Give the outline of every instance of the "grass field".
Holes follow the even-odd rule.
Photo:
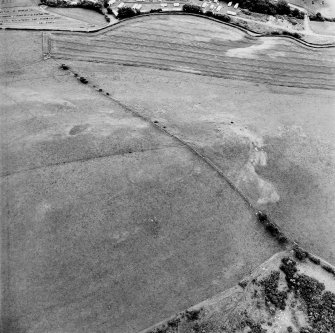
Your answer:
[[[335,17],[335,5],[333,0],[290,0],[289,3],[302,7],[306,9],[310,12],[315,13],[319,12],[323,14],[325,16],[330,18]]]
[[[307,247],[334,263],[335,249],[330,235],[335,233],[333,222],[335,212],[330,203],[335,194],[333,190],[335,181],[331,171],[334,166],[334,137],[332,128],[334,123],[334,93],[330,91],[334,85],[334,49],[312,50],[289,41],[278,39],[264,39],[270,44],[266,50],[258,48],[260,41],[248,37],[236,30],[228,28],[220,35],[221,26],[211,25],[195,24],[203,19],[187,18],[186,33],[180,31],[183,24],[180,17],[162,18],[149,18],[151,24],[142,29],[142,20],[106,33],[107,37],[100,35],[82,41],[76,34],[75,43],[71,45],[71,39],[62,35],[52,36],[52,54],[65,60],[81,75],[86,76],[121,101],[152,119],[158,120],[176,134],[197,147],[219,165],[255,205],[268,211],[278,224],[283,226],[292,237],[300,241]],[[138,32],[138,38],[144,38],[144,31],[150,31],[151,37],[147,42],[150,46],[135,46],[139,42],[132,40]],[[112,63],[132,64],[139,67],[112,65]],[[191,75],[174,71],[196,73],[202,75]],[[172,71],[162,71],[154,68],[168,69]],[[73,61],[78,58],[87,61]],[[171,36],[177,36],[173,42]],[[120,44],[123,50],[117,50]],[[81,45],[86,45],[85,52]],[[159,38],[159,28],[162,32]]]
[[[335,85],[334,76],[330,76],[329,72],[334,70],[334,51],[308,49],[293,41],[280,38],[258,38],[249,36],[236,29],[200,18],[173,16],[146,17],[93,36],[52,34],[50,52],[55,58],[85,60],[96,62],[116,63],[164,69],[169,69],[219,77],[271,83],[276,85],[333,89]]]
[[[243,200],[210,168],[176,141],[139,119],[132,116],[119,106],[60,70],[53,60],[41,61],[41,33],[15,32],[1,32],[2,42],[11,47],[3,54],[1,90],[1,193],[6,193],[1,202],[2,227],[1,231],[2,243],[2,316],[5,332],[118,332],[136,332],[233,285],[262,262],[280,249],[257,222]],[[10,57],[17,62],[6,61]]]
[[[59,15],[67,17],[92,24],[96,25],[97,26],[104,26],[106,25],[106,21],[103,15],[99,13],[92,10],[89,10],[81,8],[72,8],[52,7],[48,7],[47,10],[48,12],[55,13]]]
[[[22,0],[18,1],[6,0],[2,0],[0,11],[0,27],[7,28],[19,28],[24,29],[28,28],[33,29],[40,29],[79,30],[96,29],[107,25],[104,16],[93,11],[79,8],[57,8],[41,6],[37,5],[41,3],[37,0],[36,1]]]
[[[88,36],[81,34],[50,34],[52,59],[43,60],[42,32],[0,31],[1,83],[1,192],[6,194],[1,201],[1,294],[3,327],[7,333],[82,332],[136,332],[231,287],[281,248],[265,231],[241,196],[206,163],[178,141],[132,113],[118,101],[151,120],[157,122],[211,159],[257,208],[264,209],[288,235],[330,262],[335,263],[334,232],[334,112],[334,49],[313,50],[280,38],[255,39],[235,29],[193,17],[151,17],[129,22],[114,29]],[[76,72],[88,78],[90,86],[83,85],[71,74],[59,69],[59,63],[67,63]],[[108,91],[112,99],[98,92],[98,87]]]

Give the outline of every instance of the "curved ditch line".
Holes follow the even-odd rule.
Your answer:
[[[181,12],[165,12],[163,13],[148,13],[142,14],[138,16],[127,18],[110,25],[96,29],[86,31],[73,29],[73,30],[52,29],[28,28],[7,27],[3,27],[2,30],[19,30],[34,31],[51,32],[74,33],[72,32],[83,34],[97,34],[116,29],[131,20],[139,20],[144,17],[149,17],[163,15],[179,15],[200,17],[204,19],[210,20],[239,30],[245,33],[250,36],[259,37],[264,37],[277,38],[288,39],[299,44],[306,47],[315,49],[322,48],[335,48],[335,43],[319,44],[314,43],[310,43],[306,41],[298,39],[294,37],[286,35],[269,35],[265,33],[258,33],[250,29],[245,28],[235,24],[221,21],[217,19],[203,15]]]

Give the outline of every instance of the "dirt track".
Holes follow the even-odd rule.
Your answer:
[[[212,76],[245,80],[288,86],[333,89],[335,85],[335,78],[329,75],[335,69],[334,50],[315,50],[304,47],[295,42],[281,38],[258,38],[249,36],[239,30],[200,18],[190,17],[156,16],[154,17],[144,17],[108,31],[101,32],[91,36],[62,34],[51,34],[51,56],[58,58],[124,64],[182,71]]]

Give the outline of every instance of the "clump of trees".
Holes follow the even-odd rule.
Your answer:
[[[231,20],[230,16],[223,14],[214,14],[213,17],[221,21],[229,23]]]
[[[269,0],[239,0],[240,7],[247,10],[263,14],[274,15],[290,15],[300,19],[304,18],[304,13],[295,8],[293,11],[285,0],[280,0],[276,3],[274,3]]]
[[[183,5],[183,8],[182,8],[184,12],[198,14],[203,14],[203,13],[200,6],[196,5],[188,4]]]
[[[311,21],[317,21],[322,22],[326,21],[331,22],[335,22],[335,18],[329,18],[325,17],[320,13],[319,12],[317,13],[309,16],[309,17]]]
[[[210,11],[203,12],[200,6],[196,5],[189,4],[185,4],[183,7],[183,11],[187,13],[191,13],[196,14],[203,15],[215,18],[221,21],[226,22],[230,22],[231,20],[231,19],[228,15],[222,14],[217,14]]]
[[[130,7],[125,6],[118,9],[118,13],[117,17],[120,19],[123,19],[135,16],[140,14],[140,11],[136,10],[135,10]]]
[[[299,39],[303,38],[302,37],[299,33],[295,32],[285,31],[285,30],[280,32],[278,31],[274,31],[269,33],[269,35],[276,36],[284,35],[293,37]]]
[[[41,4],[46,5],[52,7],[79,7],[97,11],[97,12],[102,13],[103,3],[103,1],[95,2],[90,1],[86,0],[78,0],[78,2],[74,4],[71,4],[70,1],[62,0],[41,0]]]

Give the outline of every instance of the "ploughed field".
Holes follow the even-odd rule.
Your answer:
[[[182,16],[154,16],[140,18],[102,31],[91,35],[54,33],[50,35],[49,48],[46,52],[50,52],[53,57],[58,58],[123,64],[181,71],[225,78],[246,80],[286,86],[334,89],[335,85],[335,78],[329,74],[334,72],[335,64],[333,51],[325,49],[314,49],[303,45],[293,40],[277,37],[254,37],[234,28],[201,18]]]

